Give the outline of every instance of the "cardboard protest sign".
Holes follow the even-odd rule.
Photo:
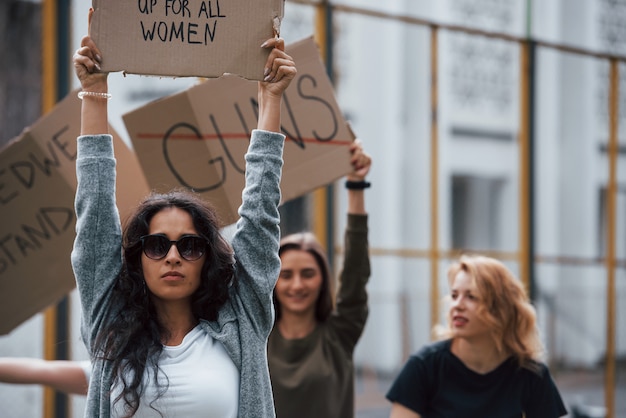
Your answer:
[[[256,127],[258,110],[257,97],[257,83],[234,77],[224,77],[204,82],[185,91],[154,102],[126,114],[123,118],[135,150],[151,188],[162,191],[175,187],[190,188],[201,194],[216,207],[223,221],[230,224],[237,220],[237,209],[241,203],[241,193],[244,186],[245,154],[252,129]],[[294,58],[299,72],[285,93],[282,112],[282,130],[286,135],[283,173],[281,186],[283,202],[301,196],[321,186],[326,185],[350,172],[349,145],[354,138],[337,104],[332,86],[319,56],[319,51],[311,37],[287,47],[287,52]]]
[[[264,41],[274,36],[274,30],[279,31],[284,10],[284,0],[107,0],[92,0],[94,11],[90,30],[90,34],[102,52],[103,60],[101,67],[106,72],[123,71],[127,73],[150,75],[218,77],[226,73],[236,74],[248,79],[261,80],[269,51],[260,47]]]
[[[76,92],[72,92],[50,112],[0,151],[0,217],[3,221],[0,230],[0,335],[7,333],[31,316],[59,300],[76,285],[70,263],[70,255],[75,235],[74,197],[76,186],[75,162],[76,158],[76,139],[80,131],[80,101],[76,96]],[[115,133],[114,142],[118,167],[117,199],[123,217],[149,189],[134,154]]]

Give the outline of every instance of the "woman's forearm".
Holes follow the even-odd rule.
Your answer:
[[[348,190],[348,206],[347,208],[348,214],[367,214],[365,207],[365,196],[364,190],[360,189],[361,190]]]
[[[79,362],[71,361],[50,361],[32,358],[0,358],[0,381],[13,384],[36,384],[49,386],[57,390],[67,393],[84,395],[87,393],[88,383],[83,368]]]
[[[266,92],[264,93],[260,91],[258,95],[259,103],[259,114],[257,128],[261,130],[276,132],[280,132],[282,96],[276,96]]]
[[[105,97],[91,95],[87,94],[90,92],[101,93],[108,93],[107,82],[103,84],[101,83],[86,91],[88,93],[82,98],[81,115],[81,135],[89,135],[108,134],[108,99]]]

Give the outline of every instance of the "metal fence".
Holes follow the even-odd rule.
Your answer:
[[[388,248],[372,246],[372,257],[394,257],[426,260],[430,266],[430,325],[440,322],[440,263],[467,251],[478,252],[516,263],[521,277],[534,300],[541,297],[537,291],[537,270],[549,266],[578,269],[593,268],[603,271],[606,293],[604,305],[597,308],[605,310],[605,357],[602,365],[604,401],[607,417],[616,417],[617,369],[617,286],[626,265],[626,260],[618,258],[617,249],[618,214],[616,209],[619,190],[625,186],[618,184],[618,167],[620,148],[618,137],[620,68],[626,61],[625,56],[536,39],[530,35],[523,37],[471,27],[442,23],[415,17],[350,6],[329,1],[288,0],[288,4],[310,7],[314,20],[315,35],[331,75],[337,72],[337,58],[333,54],[337,36],[336,19],[345,16],[358,16],[408,27],[420,27],[428,30],[430,41],[430,147],[429,194],[430,216],[429,245],[423,248]],[[441,33],[460,33],[471,37],[497,40],[517,46],[519,51],[518,109],[519,125],[516,140],[518,153],[518,174],[517,195],[519,206],[517,220],[518,235],[517,248],[509,251],[486,248],[444,248],[440,238],[441,199],[439,162],[441,158],[439,139],[441,77],[440,72],[440,37]],[[591,59],[606,63],[609,69],[606,81],[608,124],[608,138],[603,150],[607,163],[601,208],[604,221],[601,254],[593,256],[542,253],[537,247],[535,233],[537,176],[535,158],[537,152],[535,131],[537,104],[537,55],[547,52]],[[341,248],[333,242],[335,220],[329,214],[335,213],[333,191],[329,189],[315,193],[313,201],[317,221],[315,225],[316,233],[336,249],[334,257],[340,256]],[[550,335],[546,344],[550,347]]]

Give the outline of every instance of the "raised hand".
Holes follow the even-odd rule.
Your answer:
[[[350,162],[354,170],[349,174],[348,173],[347,179],[351,181],[360,181],[364,180],[370,169],[372,161],[370,155],[366,153],[363,149],[361,141],[357,139],[350,145],[350,149],[351,157]]]
[[[297,72],[294,61],[284,50],[285,44],[283,39],[277,37],[269,39],[263,43],[262,47],[272,49],[269,55],[264,72],[264,81],[260,83],[260,87],[270,93],[276,96],[281,96],[284,91],[295,76]]]

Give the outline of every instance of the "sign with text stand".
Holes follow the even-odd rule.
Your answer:
[[[70,255],[75,235],[74,197],[76,186],[75,162],[76,158],[76,139],[80,131],[80,102],[74,90],[52,110],[0,151],[0,217],[5,220],[0,227],[0,335],[6,334],[35,314],[57,302],[76,286],[70,262]],[[118,169],[117,192],[118,205],[122,219],[150,191],[134,154],[110,126],[110,131],[113,135]]]

